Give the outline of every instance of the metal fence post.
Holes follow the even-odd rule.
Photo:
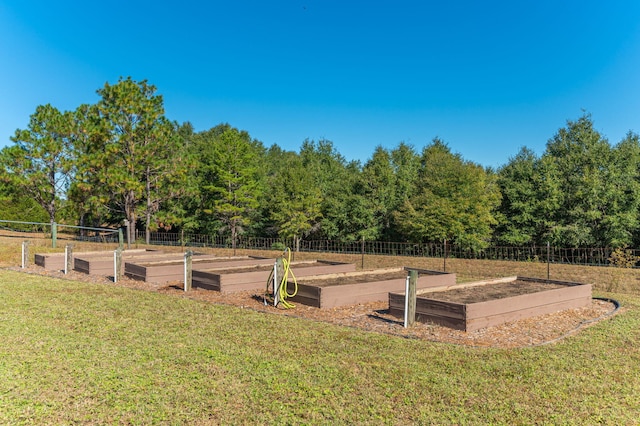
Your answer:
[[[550,278],[550,242],[547,242],[547,280],[551,279]]]

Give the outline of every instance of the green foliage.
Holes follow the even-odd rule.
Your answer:
[[[130,228],[133,240],[138,219],[144,216],[147,239],[153,216],[159,211],[161,204],[182,194],[189,164],[182,148],[183,139],[176,135],[177,125],[165,119],[162,96],[156,94],[156,88],[145,81],[137,82],[130,78],[118,80],[116,85],[107,84],[97,92],[102,97],[95,108],[97,124],[89,129],[91,133],[86,144],[82,145],[83,176],[90,176],[85,183],[93,188],[97,201],[106,206],[111,206],[131,224]]]
[[[0,180],[15,197],[3,194],[5,217],[24,217],[28,211],[39,217],[43,208],[51,222],[62,220],[92,226],[119,225],[128,219],[133,237],[137,225],[144,224],[147,242],[151,230],[180,228],[192,232],[225,234],[235,243],[239,235],[342,240],[447,241],[477,250],[491,241],[508,245],[533,245],[623,247],[640,245],[640,139],[631,132],[614,147],[596,130],[588,113],[562,127],[547,143],[546,151],[539,157],[525,147],[496,173],[463,159],[437,138],[417,155],[413,147],[402,142],[391,151],[379,146],[364,164],[346,161],[329,140],[303,141],[299,153],[286,152],[275,145],[268,150],[246,132],[224,123],[197,134],[188,122],[180,126],[164,117],[163,99],[146,80],[136,82],[129,77],[99,89],[100,100],[94,105],[80,105],[74,112],[61,112],[49,104],[37,107],[26,129],[16,131],[12,145],[0,151]],[[32,201],[40,207],[35,212]]]
[[[249,226],[256,215],[262,184],[258,166],[263,149],[260,143],[252,140],[247,132],[242,132],[225,124],[196,136],[194,146],[200,154],[199,171],[196,172],[200,180],[201,199],[204,206],[202,212],[212,217],[215,222],[220,224],[217,231],[230,236],[235,247],[237,236],[245,232],[245,227]]]
[[[496,222],[493,212],[500,200],[500,194],[493,175],[489,174],[480,166],[463,160],[458,154],[451,153],[448,147],[437,138],[423,150],[419,175],[414,192],[394,215],[401,231],[414,241],[436,241],[449,240],[466,247],[478,249],[487,245],[492,232],[491,226]]]
[[[553,242],[563,242],[571,246],[594,246],[601,242],[602,228],[608,202],[608,179],[611,172],[611,147],[594,128],[589,116],[584,116],[575,122],[568,122],[566,128],[562,128],[547,145],[546,155],[551,159],[555,167],[559,184],[561,201],[559,203],[562,207],[556,211],[554,217],[556,224],[550,231]]]
[[[276,227],[279,236],[285,238],[293,238],[297,241],[304,236],[308,235],[318,224],[322,216],[321,208],[322,194],[319,188],[314,184],[312,176],[307,170],[300,156],[291,152],[280,152],[278,159],[270,157],[273,162],[273,169],[268,178],[269,192],[267,202],[271,219]]]
[[[390,151],[380,147],[376,148],[372,157],[364,166],[361,175],[362,193],[369,207],[370,223],[368,236],[373,239],[397,240],[402,238],[394,221],[394,213],[407,201],[414,190],[414,186],[419,172],[420,158],[415,152],[412,147],[404,143],[400,143],[397,147]]]
[[[0,217],[4,220],[45,223],[49,221],[49,216],[44,208],[35,202],[33,198],[24,196],[18,188],[12,187],[8,184],[0,182]]]
[[[315,187],[322,196],[320,209],[321,215],[319,225],[314,231],[314,236],[318,238],[339,239],[344,236],[343,232],[348,232],[345,227],[350,225],[351,219],[347,206],[347,201],[352,192],[353,174],[347,168],[347,163],[343,156],[337,152],[332,142],[324,139],[317,142],[308,140],[304,141],[300,149],[300,157],[304,172],[309,174],[310,179],[308,185]]]
[[[595,130],[590,115],[585,115],[576,121],[570,121],[548,142],[546,151],[541,158],[536,158],[530,150],[524,149],[499,171],[499,183],[503,197],[500,209],[500,223],[497,229],[497,240],[507,244],[544,244],[548,241],[557,246],[568,247],[591,246],[625,246],[633,243],[639,227],[638,214],[640,199],[640,144],[637,136],[631,133],[614,148]]]
[[[555,168],[548,157],[538,158],[528,148],[523,148],[508,164],[500,169],[497,176],[497,180],[502,196],[501,204],[498,210],[499,223],[496,230],[496,240],[504,244],[513,245],[544,244],[548,239],[548,231],[556,224],[551,219],[560,208],[560,193],[559,182]]]
[[[48,104],[36,108],[35,113],[31,115],[28,128],[23,130],[17,129],[11,140],[16,144],[4,148],[0,153],[0,163],[1,167],[0,178],[6,183],[14,187],[37,202],[48,214],[50,222],[56,221],[56,215],[60,207],[61,199],[67,190],[73,165],[70,140],[71,130],[71,113],[63,112]]]
[[[284,251],[286,248],[285,244],[280,242],[275,242],[270,246],[271,250],[279,250]]]

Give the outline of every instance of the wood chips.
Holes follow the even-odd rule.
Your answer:
[[[227,294],[201,289],[184,292],[182,283],[171,283],[160,286],[125,278],[114,284],[112,278],[96,276],[73,272],[66,275],[57,271],[47,271],[37,266],[31,266],[25,269],[11,268],[13,270],[59,278],[108,285],[115,285],[139,290],[159,292],[172,297],[185,297],[217,304],[231,305],[275,315],[284,315],[362,329],[366,331],[452,344],[482,347],[511,348],[531,346],[554,343],[585,328],[611,316],[615,310],[614,304],[610,302],[594,299],[590,306],[535,317],[470,332],[455,330],[433,324],[417,323],[409,328],[404,328],[402,319],[389,315],[387,302],[377,302],[327,309],[321,309],[298,304],[294,309],[285,310],[264,304],[264,295],[256,292],[244,292]]]

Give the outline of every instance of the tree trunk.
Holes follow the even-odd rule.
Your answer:
[[[150,174],[149,167],[147,167],[146,174],[146,210],[145,214],[146,218],[145,223],[145,241],[148,246],[150,243],[150,235],[151,213],[152,209],[151,196],[151,189]]]
[[[236,226],[237,225],[233,224],[231,226],[232,245],[232,247],[234,255],[235,257],[236,251]]]
[[[133,191],[129,191],[129,192],[125,197],[124,209],[126,218],[129,222],[129,241],[135,241],[136,237],[136,224],[135,201],[135,195]]]

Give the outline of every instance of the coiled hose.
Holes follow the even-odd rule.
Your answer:
[[[278,302],[276,306],[277,307],[281,305],[284,309],[288,309],[295,308],[295,305],[285,299],[294,297],[298,291],[298,287],[297,280],[293,272],[290,268],[291,258],[291,252],[290,248],[286,248],[280,258],[282,258],[283,270],[282,277],[278,277],[278,283],[273,283],[273,269],[267,281],[267,287],[266,294],[269,294],[269,287],[272,282],[273,284],[273,292],[274,302],[275,304],[276,284],[277,286]],[[291,275],[294,285],[293,292],[288,294],[288,278],[289,274]],[[265,305],[266,303],[266,297],[265,299]]]

